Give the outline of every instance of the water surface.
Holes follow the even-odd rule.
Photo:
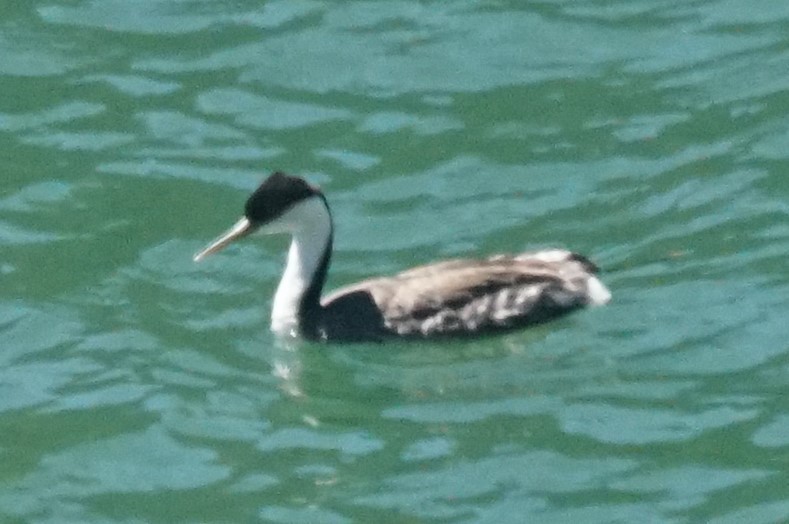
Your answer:
[[[271,2],[53,1],[7,6],[0,30],[0,145],[4,160],[0,188],[0,519],[11,523],[274,522],[783,522],[789,519],[789,415],[786,408],[789,221],[787,142],[789,8],[785,2],[700,1],[508,2]],[[247,193],[274,168],[298,173],[325,187],[338,229],[329,287],[445,257],[557,246],[585,252],[603,267],[615,301],[535,329],[481,340],[439,343],[333,346],[278,343],[268,331],[267,319],[287,240],[247,241],[197,266],[190,255],[239,217]]]

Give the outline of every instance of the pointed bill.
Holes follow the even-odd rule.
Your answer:
[[[222,250],[231,243],[255,231],[258,228],[250,222],[245,216],[228,230],[217,238],[206,247],[194,255],[193,260],[197,262],[210,255]]]

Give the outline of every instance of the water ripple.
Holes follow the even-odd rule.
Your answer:
[[[0,186],[0,448],[0,520],[12,522],[379,522],[402,521],[569,522],[779,522],[787,519],[785,451],[789,421],[784,410],[789,354],[785,340],[789,196],[785,170],[788,7],[781,0],[765,0],[756,10],[737,0],[581,2],[571,0],[444,3],[286,0],[235,3],[51,1],[38,5],[9,4],[0,23],[0,144],[7,160]],[[440,258],[555,246],[582,251],[601,265],[615,301],[538,328],[481,341],[332,347],[277,343],[268,331],[268,313],[287,245],[283,239],[249,240],[197,266],[190,255],[238,217],[247,193],[273,168],[296,172],[323,186],[333,207],[338,240],[328,287]]]

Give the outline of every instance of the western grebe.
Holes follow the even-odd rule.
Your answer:
[[[258,187],[246,202],[244,216],[231,228],[194,256],[195,262],[221,250],[232,242],[258,230],[265,234],[287,233],[293,235],[284,272],[274,297],[270,328],[278,335],[299,336],[312,340],[347,341],[381,340],[388,337],[419,338],[475,335],[523,327],[542,322],[587,305],[602,305],[610,300],[610,292],[595,275],[597,268],[585,257],[565,250],[553,249],[510,255],[497,255],[482,259],[454,259],[413,268],[394,275],[369,279],[340,289],[321,299],[333,249],[333,224],[328,204],[321,190],[298,177],[275,172]]]

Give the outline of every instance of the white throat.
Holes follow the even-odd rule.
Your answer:
[[[332,230],[331,218],[325,203],[321,197],[312,197],[295,205],[278,219],[262,228],[263,232],[274,233],[286,232],[293,235],[284,271],[274,297],[271,319],[271,330],[281,336],[294,336],[299,334],[299,309],[302,298],[312,283],[328,244]]]

